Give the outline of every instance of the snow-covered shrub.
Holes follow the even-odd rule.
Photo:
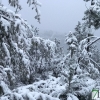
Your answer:
[[[34,69],[33,73],[40,74],[41,74],[42,77],[41,78],[45,79],[47,76],[45,72],[52,70],[54,68],[53,63],[53,59],[55,55],[55,51],[56,45],[53,41],[47,40],[45,40],[39,37],[34,37],[32,40],[32,44],[30,50],[29,49],[29,53],[31,56],[31,67],[33,71]]]
[[[11,99],[9,100],[15,100],[13,99],[18,100],[28,100],[26,99],[31,100],[31,99],[38,100],[60,100],[59,97],[59,96],[62,92],[63,91],[65,90],[65,85],[63,85],[60,79],[61,78],[57,78],[50,76],[50,78],[46,80],[42,80],[38,82],[34,82],[33,84],[25,86],[20,87],[15,89],[10,93],[6,94],[2,96],[1,96],[0,100],[7,100]]]

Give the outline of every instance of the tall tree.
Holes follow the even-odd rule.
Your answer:
[[[95,80],[99,75],[99,71],[98,69],[91,60],[90,56],[89,55],[89,54],[91,51],[88,52],[87,49],[87,45],[88,37],[83,38],[85,39],[79,40],[80,41],[79,43],[77,39],[81,39],[74,33],[71,33],[71,32],[67,35],[66,40],[66,42],[69,47],[69,52],[66,57],[68,57],[67,61],[66,65],[67,63],[66,69],[64,68],[62,73],[66,78],[67,86],[65,94],[66,94],[67,98],[67,100],[73,100],[74,96],[75,97],[77,98],[75,100],[81,99],[84,100],[84,99],[89,100],[86,98],[89,98],[90,90],[91,92],[92,88],[94,88],[96,84],[95,85]],[[94,75],[92,74],[93,72],[94,74]],[[89,88],[88,89],[88,90],[85,89]],[[80,57],[80,61],[79,59]],[[88,85],[87,83],[88,81]]]

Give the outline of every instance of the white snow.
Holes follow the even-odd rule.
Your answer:
[[[4,7],[0,8],[0,9],[10,15],[10,18],[6,19],[4,19],[2,16],[1,18],[2,23],[5,28],[6,32],[8,31],[7,29],[8,25],[10,27],[11,20],[15,22],[14,27],[15,25],[15,29],[19,24],[19,31],[14,34],[9,33],[13,37],[10,37],[10,41],[12,45],[16,51],[16,53],[20,54],[23,65],[23,70],[27,71],[27,75],[25,72],[25,76],[28,80],[30,77],[30,72],[31,74],[30,68],[32,68],[31,63],[35,63],[30,61],[29,51],[32,46],[36,48],[36,44],[34,46],[34,43],[36,43],[38,48],[37,53],[39,54],[44,51],[41,50],[49,51],[49,53],[53,55],[54,59],[50,60],[52,61],[54,60],[60,62],[60,64],[55,66],[60,70],[61,70],[58,78],[53,77],[52,75],[53,71],[51,73],[47,73],[48,77],[48,79],[44,80],[38,80],[38,82],[35,82],[32,84],[24,86],[16,87],[16,89],[10,90],[7,84],[9,84],[9,83],[7,75],[9,71],[12,77],[9,79],[13,80],[14,77],[15,79],[13,72],[12,67],[17,67],[12,65],[8,67],[6,66],[0,66],[0,85],[2,88],[4,93],[5,94],[0,97],[0,100],[15,100],[13,99],[20,100],[60,100],[59,98],[61,94],[67,91],[68,87],[69,78],[70,74],[70,68],[75,69],[76,67],[76,76],[73,71],[73,75],[71,80],[70,81],[71,87],[73,91],[72,93],[65,94],[68,96],[67,100],[78,100],[78,99],[74,94],[86,95],[92,91],[92,90],[96,85],[95,81],[91,78],[90,77],[94,73],[99,75],[99,71],[94,66],[92,63],[90,63],[86,66],[88,70],[85,69],[85,67],[83,71],[80,66],[75,62],[78,57],[77,58],[75,54],[75,58],[71,59],[69,58],[71,53],[71,49],[70,51],[64,58],[60,58],[59,56],[58,60],[55,56],[55,50],[56,46],[55,42],[52,41],[48,39],[44,39],[39,37],[35,37],[34,34],[34,33],[30,25],[28,25],[27,21],[21,18],[21,15],[15,13]],[[81,55],[82,57],[86,57],[88,59],[89,57],[86,49],[88,45],[87,43],[87,39],[82,40],[79,45],[80,46],[77,46],[77,38],[75,36],[71,31],[67,37],[66,36],[66,41],[69,46],[72,50],[76,50],[77,48],[78,47],[80,49]],[[2,44],[6,55],[5,60],[7,60],[9,63],[11,60],[11,51],[9,50],[10,46],[6,43],[9,41],[5,40],[4,42],[4,39]],[[45,62],[44,58],[40,57],[40,60],[41,58],[43,62],[42,64],[43,68],[49,66],[45,66]],[[39,59],[37,62],[37,65],[41,64],[41,62]],[[37,5],[39,5],[41,4],[36,1]],[[39,10],[37,10],[38,14],[40,17]],[[33,55],[32,60],[34,60],[35,56],[34,57]],[[77,90],[75,90],[75,88],[80,88]],[[7,17],[5,15],[1,15],[3,16]],[[71,60],[75,60],[73,61],[71,63]],[[63,68],[60,69],[59,66]],[[92,74],[88,73],[91,72],[92,72]],[[99,84],[100,84],[99,80],[98,83]],[[42,47],[42,49],[39,48]],[[70,62],[70,67],[69,65]]]

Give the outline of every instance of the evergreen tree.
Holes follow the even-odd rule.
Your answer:
[[[79,44],[78,42],[78,41],[75,35],[75,34],[70,32],[66,38],[66,43],[68,44],[69,48],[69,53],[66,57],[70,58],[65,60],[67,60],[67,66],[66,70],[62,71],[62,73],[66,78],[67,85],[66,89],[67,90],[63,93],[67,95],[66,96],[67,100],[69,100],[70,97],[70,100],[73,100],[74,97],[72,96],[77,96],[74,98],[78,98],[75,100],[81,99],[83,100],[84,99],[88,100],[90,94],[90,90],[91,92],[93,87],[94,89],[95,85],[96,87],[95,80],[97,76],[98,78],[99,72],[95,65],[94,67],[94,65],[92,61],[91,63],[90,57],[88,53],[86,43],[87,45],[87,38],[86,38],[82,40],[80,40]],[[80,62],[79,60],[78,62],[79,58],[81,58]],[[82,48],[78,48],[81,46],[82,46]]]

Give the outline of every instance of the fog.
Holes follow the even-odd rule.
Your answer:
[[[34,26],[39,28],[40,29],[40,33],[38,34],[41,34],[41,36],[44,31],[53,31],[55,33],[63,34],[67,33],[66,34],[70,31],[72,31],[73,32],[75,27],[79,20],[80,21],[82,22],[82,19],[84,15],[84,11],[87,9],[85,5],[85,2],[82,0],[38,0],[42,3],[42,7],[39,7],[39,8],[41,12],[41,24],[38,23],[34,18],[34,17],[36,14],[34,10],[30,10],[32,9],[26,4],[27,0],[20,0],[20,2],[23,8],[19,13],[21,13],[22,17],[25,19],[27,19],[28,23],[34,25]],[[2,3],[11,9],[15,10],[9,6],[7,0],[2,0]],[[94,31],[95,35],[100,36],[99,33],[99,31]],[[48,34],[47,32],[46,36]],[[88,5],[87,6],[88,8]]]

